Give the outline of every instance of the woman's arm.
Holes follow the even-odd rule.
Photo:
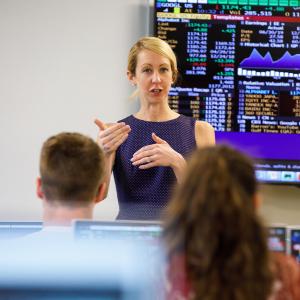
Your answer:
[[[168,166],[172,168],[177,179],[177,181],[180,181],[183,173],[186,166],[186,162],[183,156],[179,153],[172,149],[170,145],[165,141],[153,133],[151,138],[157,143],[149,145],[143,147],[134,154],[131,160],[133,165],[137,166],[141,169],[148,169],[157,166]],[[209,123],[202,121],[197,121],[195,125],[195,136],[197,147],[202,147],[215,145],[215,136],[214,129]]]
[[[104,200],[107,196],[109,188],[110,181],[112,170],[114,165],[115,157],[115,152],[107,156],[105,153],[105,170],[103,182],[107,183],[106,184],[105,187],[104,198],[103,198]]]
[[[114,164],[116,151],[121,144],[126,140],[130,131],[131,131],[130,126],[123,123],[105,124],[100,120],[96,118],[95,123],[99,127],[99,132],[97,138],[97,142],[100,147],[103,151],[105,156],[105,167],[104,182],[106,183],[106,187],[105,194],[104,198],[106,198],[108,192],[109,186],[112,170]]]
[[[159,137],[154,133],[152,133],[152,139],[154,140],[155,144],[148,145],[143,147],[133,154],[131,161],[134,166],[138,166],[141,169],[147,169],[158,166],[168,166],[172,168],[177,179],[177,181],[180,181],[182,176],[183,171],[186,165],[186,162],[182,155],[174,150],[167,142]]]
[[[215,145],[215,133],[214,129],[208,122],[202,121],[196,121],[195,128],[195,136],[197,147],[200,148],[208,146],[212,146]]]

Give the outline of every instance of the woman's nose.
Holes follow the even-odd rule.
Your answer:
[[[161,82],[161,80],[159,72],[153,72],[152,81],[155,82]]]

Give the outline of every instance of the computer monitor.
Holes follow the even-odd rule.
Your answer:
[[[11,239],[24,236],[33,233],[42,229],[42,225],[43,223],[39,221],[4,221],[0,222],[0,239]]]
[[[290,242],[289,253],[290,254],[297,259],[296,260],[300,263],[300,227],[296,227],[298,228],[289,228],[289,238]]]
[[[268,244],[269,250],[286,254],[287,252],[287,227],[283,225],[273,225],[268,227]]]
[[[27,300],[135,300],[151,300],[156,299],[157,292],[148,274],[148,261],[144,259],[144,245],[135,245],[123,242],[107,241],[101,244],[88,241],[72,243],[30,242],[26,242],[22,239],[17,239],[10,243],[6,243],[0,247],[0,268],[4,271],[0,273],[0,299]]]
[[[161,239],[162,231],[163,230],[161,222],[151,221],[103,221],[81,220],[77,220],[73,222],[74,232],[75,241],[85,242],[86,241],[94,241],[100,244],[104,244],[108,241],[116,241],[138,245],[144,245],[145,249],[143,255],[143,259],[149,262],[148,276],[155,282],[158,288],[162,283],[159,279],[163,274],[164,270],[162,265],[158,266],[156,257],[159,256],[163,257],[165,254],[165,250],[164,245]],[[164,262],[164,257],[160,259]]]
[[[87,240],[92,239],[96,240],[107,239],[125,239],[133,241],[142,241],[155,242],[159,241],[162,231],[162,225],[160,222],[152,221],[103,221],[81,220],[75,220],[73,224],[75,237],[78,240]]]
[[[14,286],[13,288],[0,288],[1,295],[2,299],[25,300],[75,300],[120,300],[124,299],[121,288],[116,288],[104,287],[95,290],[89,289],[77,289],[76,287],[72,287],[72,291],[68,288],[64,288],[58,289],[45,287],[39,288],[33,287],[19,288]]]

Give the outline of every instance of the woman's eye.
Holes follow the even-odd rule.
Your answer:
[[[167,68],[161,68],[161,72],[163,72],[164,73],[169,71],[169,69]]]
[[[151,69],[149,68],[147,68],[142,70],[144,71],[142,72],[149,73],[151,72]]]

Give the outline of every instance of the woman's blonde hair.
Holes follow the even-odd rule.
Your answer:
[[[131,74],[135,74],[137,65],[138,54],[143,50],[147,50],[151,51],[168,59],[169,59],[171,67],[172,73],[172,78],[174,83],[177,78],[178,73],[177,64],[177,60],[175,54],[169,44],[161,39],[156,37],[142,37],[134,44],[130,50],[128,57],[128,62],[127,69]]]

